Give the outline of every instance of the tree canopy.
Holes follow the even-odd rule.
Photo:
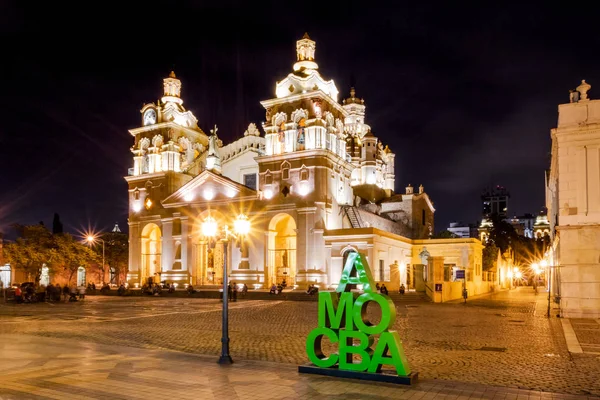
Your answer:
[[[118,232],[110,232],[102,234],[101,238],[104,242],[104,252],[105,266],[100,266],[100,272],[104,278],[104,268],[108,267],[112,272],[113,281],[111,283],[119,284],[125,277],[128,270],[129,250],[128,236],[126,233]],[[99,240],[93,249],[101,261],[102,256],[102,244]]]
[[[6,261],[14,267],[24,270],[28,280],[38,282],[44,265],[52,275],[62,274],[69,282],[80,266],[86,267],[97,259],[97,255],[85,245],[77,241],[69,234],[58,233],[53,235],[43,224],[37,225],[15,225],[14,228],[18,235],[16,241],[4,244],[4,254]]]

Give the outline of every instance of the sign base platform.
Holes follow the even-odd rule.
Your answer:
[[[356,379],[407,385],[413,385],[417,383],[418,379],[418,372],[412,372],[407,376],[400,376],[389,373],[375,373],[351,371],[341,370],[337,368],[321,368],[309,363],[307,364],[298,366],[298,373],[304,373],[313,374],[336,377]]]

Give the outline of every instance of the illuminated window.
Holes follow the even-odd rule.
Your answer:
[[[140,196],[140,191],[137,189],[136,189],[133,194],[134,201],[135,200],[139,200]]]

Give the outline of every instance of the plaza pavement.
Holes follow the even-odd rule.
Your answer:
[[[395,329],[400,332],[410,364],[420,375],[420,383],[413,387],[302,375],[296,372],[298,364],[305,363],[304,342],[306,335],[316,324],[316,302],[239,301],[230,305],[231,354],[237,363],[227,368],[216,364],[220,349],[220,304],[217,300],[189,299],[95,297],[76,303],[16,305],[0,304],[0,399],[55,398],[143,398],[152,397],[224,399],[308,398],[361,399],[497,398],[502,399],[541,398],[571,398],[570,394],[584,398],[600,395],[600,355],[592,351],[569,353],[560,319],[545,317],[546,304],[543,295],[535,296],[526,288],[458,304],[438,304],[424,303],[399,306]],[[575,334],[594,344],[600,332],[589,321],[572,324]]]

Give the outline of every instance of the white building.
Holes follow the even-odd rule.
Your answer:
[[[553,270],[554,293],[560,296],[561,315],[570,318],[588,317],[593,318],[600,318],[600,100],[590,100],[587,93],[592,87],[583,80],[575,91],[571,91],[570,103],[558,105],[558,126],[551,130],[552,144],[551,166],[546,179],[546,198],[552,243],[548,261]]]
[[[224,146],[218,138],[216,126],[208,136],[200,127],[194,115],[183,107],[180,82],[173,73],[164,80],[164,95],[158,103],[146,104],[142,109],[141,127],[129,130],[134,138],[133,166],[128,177],[130,213],[129,218],[130,252],[128,281],[133,284],[144,284],[148,279],[202,285],[220,284],[223,266],[223,243],[212,244],[202,232],[203,223],[213,217],[221,226],[232,226],[240,213],[249,216],[252,227],[251,234],[235,242],[229,252],[228,263],[234,281],[263,287],[285,279],[289,285],[315,283],[325,288],[338,282],[345,256],[351,251],[364,252],[372,266],[376,280],[387,282],[392,289],[402,283],[413,288],[428,275],[421,253],[437,257],[447,256],[452,265],[472,271],[472,280],[481,275],[481,244],[476,239],[432,242],[425,250],[425,241],[432,234],[434,207],[422,185],[416,190],[409,184],[404,194],[395,194],[394,153],[377,138],[366,121],[366,105],[354,92],[339,104],[336,83],[322,77],[315,59],[316,43],[306,35],[296,45],[297,59],[290,74],[275,84],[275,97],[261,102],[266,111],[263,135],[253,123],[240,139]]]

